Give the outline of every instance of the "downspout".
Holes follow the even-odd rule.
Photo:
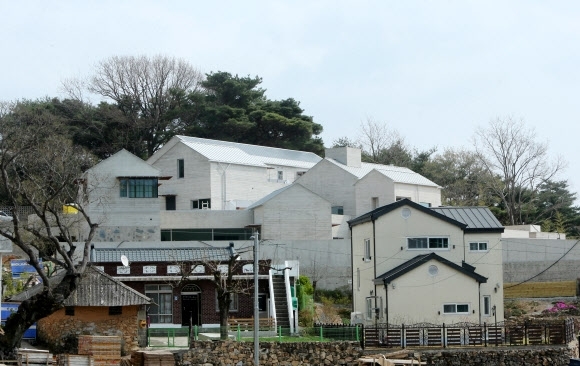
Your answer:
[[[226,206],[227,198],[227,179],[226,172],[231,164],[228,164],[225,169],[223,168],[221,163],[218,162],[218,166],[223,174],[221,174],[222,178],[221,182],[222,184],[222,210],[225,210]]]
[[[385,303],[385,312],[387,329],[387,333],[388,335],[389,323],[389,306],[388,291],[388,287],[389,283],[386,282],[386,280],[384,281],[385,291],[386,300]]]
[[[376,277],[376,272],[377,274],[376,268],[377,264],[376,257],[376,237],[375,233],[376,233],[375,219],[371,216],[372,221],[373,225],[373,272],[374,270],[373,277],[373,283],[374,285],[374,280]],[[376,284],[375,286],[375,295],[376,293]]]
[[[351,312],[354,312],[356,308],[355,299],[357,298],[354,294],[355,278],[354,271],[355,271],[353,255],[351,255],[351,293],[353,295],[353,299],[351,307]],[[353,248],[352,231],[352,227],[350,223],[349,222],[349,226],[351,245],[351,254],[353,253]],[[359,281],[358,277],[356,280]]]
[[[482,298],[481,295],[481,282],[478,281],[478,300],[479,318],[479,324],[481,325],[482,320],[481,303]]]

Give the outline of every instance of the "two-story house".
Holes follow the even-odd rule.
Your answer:
[[[368,323],[408,324],[422,322],[430,322],[435,324],[464,322],[483,323],[492,320],[503,321],[503,295],[501,234],[504,228],[487,207],[427,207],[406,198],[378,208],[349,221],[352,232],[352,251],[353,305],[354,311],[362,314]]]

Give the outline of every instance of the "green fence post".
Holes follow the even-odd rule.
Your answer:
[[[319,331],[320,335],[320,341],[323,341],[323,329],[321,325],[320,327],[320,333]]]
[[[240,341],[241,339],[241,335],[240,326],[238,323],[237,328],[237,341]]]
[[[355,328],[356,337],[356,341],[359,342],[360,342],[359,332],[359,328],[358,323]]]
[[[278,326],[278,334],[279,342],[281,342],[282,338],[282,327],[280,326]]]
[[[197,342],[198,338],[198,327],[196,324],[194,327],[194,340],[196,340]]]

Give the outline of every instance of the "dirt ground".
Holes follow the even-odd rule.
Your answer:
[[[504,299],[504,304],[505,318],[518,317],[526,317],[540,315],[543,311],[554,307],[556,303],[561,302],[567,305],[572,305],[579,307],[578,300],[574,297],[564,298],[531,298],[509,299]]]

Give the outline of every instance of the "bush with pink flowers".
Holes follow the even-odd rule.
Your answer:
[[[551,316],[572,315],[580,315],[580,312],[576,306],[571,304],[567,304],[563,302],[556,302],[552,307],[542,311],[542,314],[546,316]]]

